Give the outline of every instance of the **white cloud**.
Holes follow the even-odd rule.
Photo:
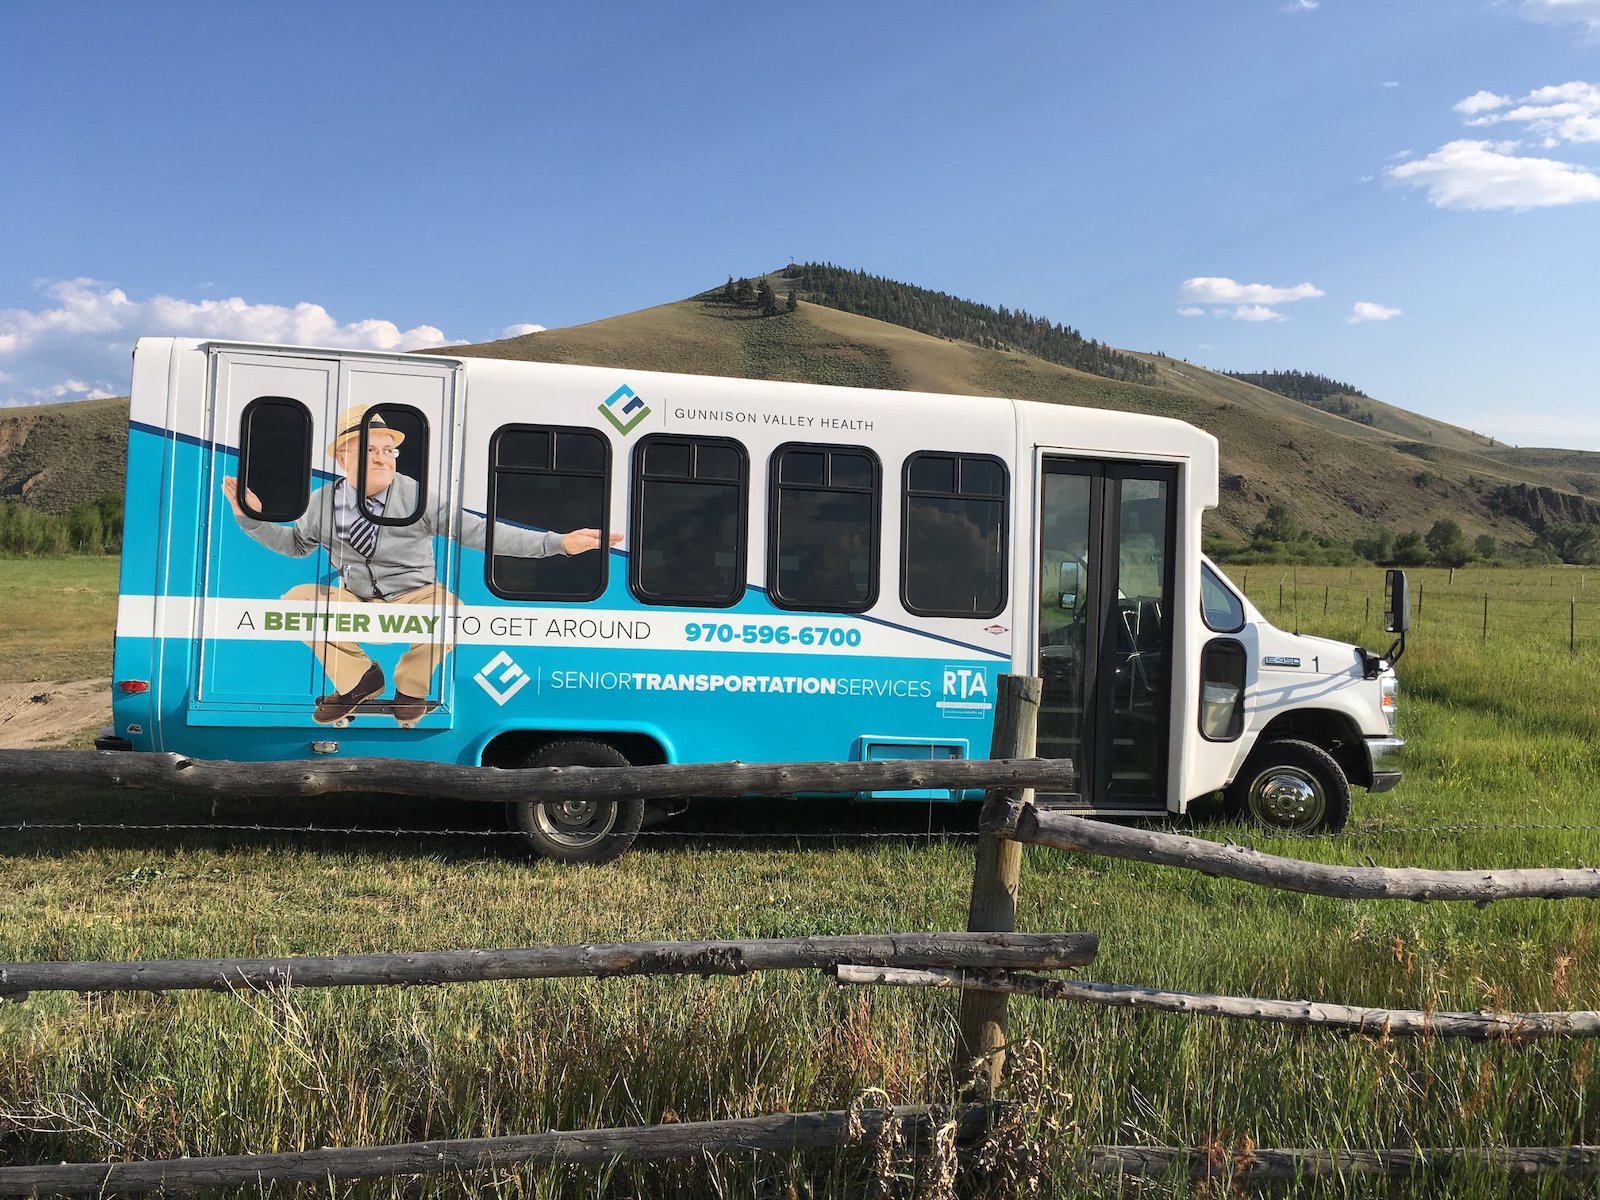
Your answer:
[[[538,332],[545,331],[546,327],[538,324],[526,323],[507,325],[501,332],[501,338],[510,338],[522,336]]]
[[[1196,277],[1184,281],[1180,288],[1181,298],[1201,304],[1273,305],[1324,296],[1324,292],[1308,282],[1286,288],[1265,284],[1244,284],[1225,277]]]
[[[1505,106],[1510,103],[1510,99],[1485,90],[1481,90],[1454,105],[1454,111],[1466,116],[1473,117]]]
[[[1551,159],[1515,155],[1516,143],[1459,140],[1450,142],[1427,157],[1385,170],[1387,178],[1404,186],[1425,188],[1429,202],[1440,208],[1475,210],[1523,210],[1600,200],[1600,177],[1581,167]]]
[[[193,301],[166,296],[134,301],[121,289],[89,278],[53,282],[42,288],[49,301],[38,309],[0,309],[0,356],[11,369],[10,384],[17,385],[9,403],[28,403],[60,398],[125,393],[130,350],[137,337],[167,335],[389,351],[403,351],[452,344],[438,328],[424,324],[403,331],[391,321],[371,318],[342,324],[319,305],[303,302],[292,307],[249,303],[241,298]]]
[[[1319,6],[1320,0],[1291,0],[1282,9],[1286,12],[1307,12],[1316,10]]]
[[[1477,127],[1511,123],[1523,123],[1533,135],[1537,135],[1545,148],[1554,148],[1564,143],[1600,143],[1600,86],[1582,81],[1571,82],[1540,88],[1514,102],[1509,99],[1494,97],[1502,102],[1491,109],[1471,109],[1467,107],[1476,97],[1466,99],[1456,106],[1456,110],[1472,117],[1466,124]],[[1481,91],[1478,96],[1489,95]]]
[[[1600,0],[1520,0],[1518,8],[1523,16],[1539,23],[1555,25],[1578,25],[1589,35],[1600,35]]]
[[[1205,315],[1205,309],[1194,306],[1186,306],[1178,309],[1178,315],[1185,317],[1200,317]]]
[[[1360,301],[1354,304],[1352,314],[1348,319],[1348,323],[1361,323],[1377,321],[1386,321],[1402,315],[1402,309],[1387,307],[1374,302]]]
[[[1386,80],[1381,83],[1381,87],[1392,89],[1400,88],[1402,86],[1399,81],[1391,80]]]
[[[1227,314],[1231,319],[1254,322],[1286,320],[1284,316],[1268,306],[1262,305],[1240,305]],[[1225,315],[1221,311],[1216,315]]]

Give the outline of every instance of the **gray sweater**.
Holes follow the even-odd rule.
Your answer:
[[[376,544],[370,560],[361,555],[348,541],[335,534],[332,483],[313,492],[306,512],[292,524],[266,523],[242,514],[237,520],[245,533],[265,547],[291,557],[304,557],[324,545],[344,587],[364,599],[386,599],[438,582],[433,546],[435,536],[448,536],[448,512],[438,504],[424,505],[416,520],[406,525],[379,525]],[[514,557],[533,558],[564,554],[561,533],[526,530],[503,522],[495,522],[495,553]],[[385,512],[417,513],[418,482],[398,474],[385,493]],[[459,542],[486,551],[486,520],[463,510]]]

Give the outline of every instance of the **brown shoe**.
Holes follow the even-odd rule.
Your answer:
[[[390,710],[397,723],[404,728],[411,728],[424,716],[438,707],[439,703],[396,691]]]
[[[348,691],[318,698],[313,715],[314,720],[321,724],[346,724],[359,704],[383,690],[385,683],[383,672],[378,665],[372,664],[355,686]]]

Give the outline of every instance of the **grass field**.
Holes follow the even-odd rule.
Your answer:
[[[522,983],[171,998],[43,995],[0,1007],[0,1162],[156,1157],[363,1144],[845,1107],[874,1088],[900,1104],[947,1097],[957,1001],[947,994],[837,989],[814,975]],[[0,890],[0,959],[114,959],[373,952],[660,938],[735,937],[962,928],[972,870],[971,811],[709,804],[605,868],[581,871],[526,861],[486,811],[427,802],[215,800],[70,789],[19,789],[0,797],[6,887]],[[1012,1001],[1011,1033],[1043,1047],[1045,1100],[1037,1121],[1051,1185],[1074,1183],[1073,1155],[1091,1143],[1349,1148],[1579,1144],[1600,1141],[1588,1045],[1354,1039],[1260,1025]],[[1357,795],[1347,836],[1289,840],[1213,823],[1199,832],[1323,862],[1448,867],[1573,866],[1598,862],[1600,622],[1569,652],[1566,625],[1576,572],[1423,572],[1423,611],[1402,664],[1402,731],[1412,747],[1406,781],[1386,796]],[[1029,849],[1023,863],[1018,928],[1099,931],[1102,956],[1085,977],[1177,989],[1411,1008],[1536,1010],[1597,1007],[1600,939],[1586,902],[1514,902],[1488,906],[1349,903],[1271,892],[1170,869]],[[316,1189],[318,1195],[601,1195],[850,1196],[871,1190],[870,1155],[849,1151],[636,1168],[545,1170]],[[1382,573],[1251,567],[1248,590],[1273,620],[1382,648],[1388,642],[1364,608]],[[110,628],[56,631],[75,608],[43,602],[29,612],[31,638],[17,637],[9,592],[1,672],[14,679],[34,645],[58,646],[60,670],[92,672]],[[1520,1183],[1462,1176],[1416,1186],[1425,1195],[1590,1195],[1580,1182]],[[39,563],[33,596],[114,587],[100,562]],[[1483,591],[1523,602],[1527,636],[1480,628]],[[1086,1195],[1188,1195],[1187,1183],[1094,1184]],[[95,824],[303,827],[300,831],[87,828]],[[1395,1185],[1342,1181],[1326,1195],[1395,1195]],[[310,823],[384,833],[303,832]],[[1532,636],[1547,610],[1564,622]]]
[[[110,676],[118,585],[118,559],[111,557],[74,557],[8,560],[0,564],[0,682],[67,681]]]

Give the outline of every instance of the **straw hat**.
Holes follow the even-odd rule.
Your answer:
[[[338,432],[327,448],[328,455],[332,457],[336,455],[338,448],[351,439],[360,436],[364,419],[370,406],[366,405],[357,405],[346,409],[340,414],[337,425]],[[387,426],[380,413],[365,423],[368,430],[384,430],[390,434],[397,448],[405,439],[405,435],[400,431]]]

